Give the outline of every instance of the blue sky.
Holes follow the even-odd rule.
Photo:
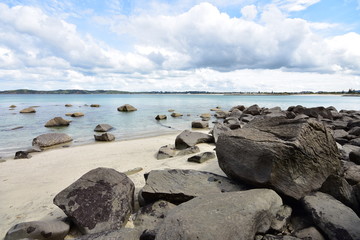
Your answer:
[[[337,91],[352,89],[360,89],[360,0],[223,0],[201,1],[193,0],[173,1],[147,0],[105,0],[101,1],[89,0],[54,0],[50,1],[28,0],[1,0],[0,5],[0,90],[27,88],[42,90],[67,89],[111,89],[131,91],[184,91],[188,90],[221,91]]]

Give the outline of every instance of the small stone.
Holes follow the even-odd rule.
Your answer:
[[[97,132],[106,132],[112,129],[113,127],[111,125],[107,124],[99,124],[95,127],[94,131]]]
[[[24,151],[17,151],[15,154],[14,160],[15,159],[28,159],[32,157],[28,152]]]
[[[180,117],[184,115],[179,113],[174,113],[174,111],[171,115],[171,116],[177,118],[175,117]]]
[[[76,113],[72,113],[71,116],[72,117],[83,117],[84,115],[84,113],[80,112],[74,112]]]
[[[189,162],[202,163],[208,160],[212,159],[216,157],[214,152],[205,152],[191,157],[189,158],[188,159]]]
[[[45,125],[45,127],[60,127],[69,126],[69,125],[71,121],[66,120],[61,117],[56,117],[48,121]]]
[[[9,108],[16,108],[18,106],[14,105],[10,105],[12,106],[9,106]]]
[[[91,104],[90,107],[97,107],[97,108],[101,106],[98,104]]]
[[[28,107],[30,108],[26,108],[20,111],[20,113],[36,113],[36,110],[34,108]]]
[[[157,120],[163,120],[167,119],[167,116],[165,115],[158,115],[154,118]]]
[[[105,134],[98,135],[94,135],[95,140],[98,141],[111,141],[115,140],[115,136],[113,134],[109,133],[103,133]]]
[[[126,105],[123,105],[119,107],[118,108],[117,110],[121,112],[127,112],[138,111],[136,110],[138,109],[133,106],[129,104],[124,104]]]
[[[178,156],[182,156],[191,154],[200,152],[200,148],[197,146],[194,146],[187,148],[179,151],[177,155]]]
[[[65,107],[72,107],[74,105],[70,104],[65,104]]]

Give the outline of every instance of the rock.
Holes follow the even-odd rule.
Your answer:
[[[48,133],[40,135],[33,139],[32,144],[32,146],[35,146],[40,148],[41,149],[52,146],[65,143],[70,142],[73,140],[70,136],[64,133]]]
[[[207,121],[211,118],[211,114],[209,113],[204,113],[200,115],[200,118],[204,119],[203,120],[203,121]]]
[[[24,128],[24,126],[19,126],[15,127],[10,129],[11,130],[16,130]]]
[[[94,131],[97,132],[106,132],[114,128],[110,125],[108,124],[99,124],[95,127]]]
[[[74,105],[70,104],[65,104],[65,107],[72,107]]]
[[[330,175],[319,190],[321,192],[326,193],[330,195],[352,209],[356,212],[360,211],[359,210],[359,207],[356,200],[356,196],[354,194],[353,189],[345,179],[339,176],[334,175]]]
[[[241,128],[241,124],[238,118],[230,117],[229,117],[224,120],[224,124],[228,127],[233,130],[236,129]]]
[[[69,116],[74,117],[83,117],[84,115],[84,113],[80,112],[77,112],[73,113]]]
[[[344,174],[345,179],[352,185],[354,185],[360,182],[360,165],[353,165],[348,167]]]
[[[179,117],[183,116],[183,114],[182,114],[173,112],[171,115],[171,117],[176,117],[174,118]]]
[[[260,115],[261,109],[256,103],[255,105],[253,105],[247,108],[242,112],[245,114],[256,115]]]
[[[310,213],[315,223],[327,236],[330,240],[347,239],[355,240],[356,239],[360,239],[360,220],[353,210],[343,204],[331,196],[327,194],[319,192],[304,197],[303,202],[308,213]]]
[[[294,108],[292,111],[298,114],[304,114],[310,117],[315,118],[321,117],[323,118],[330,119],[332,120],[333,118],[331,113],[330,110],[327,109],[323,107],[319,107],[307,108],[299,105],[295,107]]]
[[[192,124],[192,128],[208,128],[209,126],[209,125],[208,121],[193,121]]]
[[[267,234],[260,239],[262,240],[302,240],[296,237],[284,235],[275,235]]]
[[[62,221],[47,221],[49,222],[41,221],[34,221],[30,222],[25,222],[14,225],[6,234],[4,240],[32,239],[43,240],[57,240],[64,239],[68,233],[70,228],[69,224]]]
[[[131,105],[130,104],[127,104],[123,105],[117,108],[118,111],[123,112],[128,112],[137,111],[137,109]]]
[[[156,157],[158,160],[174,157],[176,155],[175,146],[173,145],[164,145],[166,146],[162,146],[159,150],[156,156]]]
[[[242,115],[242,111],[238,110],[240,109],[235,108],[234,110],[230,111],[229,116],[230,117],[240,119],[241,115]]]
[[[360,183],[359,183],[354,186],[353,187],[353,191],[356,198],[359,206],[360,206]]]
[[[225,132],[231,131],[231,129],[223,124],[224,123],[216,123],[213,128],[212,134],[214,139],[215,143],[217,142],[219,136]]]
[[[119,230],[110,230],[92,234],[84,235],[78,238],[74,239],[75,240],[139,240],[141,233],[142,232],[138,230],[140,229],[132,228],[123,228]]]
[[[70,116],[74,113],[65,113],[65,116]]]
[[[214,116],[217,118],[221,119],[225,119],[227,115],[227,113],[221,110],[217,110]]]
[[[191,154],[200,152],[200,148],[198,146],[195,146],[191,147],[181,150],[177,153],[177,156],[182,156]]]
[[[360,127],[360,120],[352,120],[347,123],[347,128],[350,130],[355,127]]]
[[[115,136],[113,134],[109,133],[104,133],[100,135],[94,135],[95,140],[98,141],[113,141],[115,140]]]
[[[202,163],[208,160],[212,159],[216,157],[215,154],[216,153],[210,152],[204,152],[197,155],[193,156],[189,158],[188,157],[188,162]]]
[[[294,235],[296,237],[301,238],[299,239],[310,240],[325,240],[325,239],[319,231],[314,227],[309,227],[295,232]]]
[[[100,107],[100,105],[98,104],[91,104],[90,107]]]
[[[183,132],[176,137],[175,141],[175,145],[176,149],[180,150],[185,149],[189,147],[195,146],[196,144],[203,143],[210,143],[214,142],[214,140],[212,136],[210,135],[198,132],[192,132],[188,130],[184,130]]]
[[[15,159],[28,159],[32,157],[28,152],[24,151],[17,151],[15,154],[14,160]]]
[[[218,107],[214,107],[216,108],[211,108],[210,111],[218,111],[222,108]]]
[[[244,111],[245,110],[245,106],[243,105],[239,105],[232,107],[229,111],[231,112],[235,110],[236,109],[241,110],[239,111]]]
[[[286,226],[289,222],[292,212],[292,208],[288,206],[284,205],[280,207],[280,208],[277,212],[271,224],[271,228],[279,232],[283,232],[286,228]]]
[[[127,175],[127,176],[135,174],[143,170],[143,168],[141,167],[138,167],[131,169],[124,172],[123,173]]]
[[[174,112],[176,110],[172,109],[169,109],[168,112]]]
[[[9,108],[16,108],[18,106],[14,105],[10,105]]]
[[[356,146],[360,146],[360,138],[357,138],[355,139],[350,140],[349,144],[350,143],[352,145]]]
[[[218,175],[212,173],[192,170],[168,169],[164,170],[152,170],[146,177],[146,183],[142,190],[142,196],[146,203],[150,203],[159,200],[165,200],[177,204],[184,202],[196,197],[212,193],[216,193],[236,191],[240,191],[246,189],[246,187],[235,183],[225,177]]]
[[[163,120],[167,119],[167,116],[165,115],[158,115],[154,118],[157,120]]]
[[[247,114],[242,114],[241,118],[240,119],[241,121],[247,123],[252,121],[255,117],[253,115]]]
[[[314,120],[297,120],[282,118],[271,118],[269,119],[259,119],[247,124],[244,128],[227,132],[220,136],[216,146],[216,151],[220,167],[230,178],[247,182],[254,185],[270,187],[288,196],[299,199],[308,193],[319,188],[329,175],[337,173],[340,169],[339,151],[335,142],[331,134],[324,125]]]
[[[30,108],[26,108],[20,111],[20,113],[36,113],[36,110],[34,108],[28,107]]]
[[[353,162],[358,165],[360,165],[360,151],[351,151],[349,155],[349,160]]]
[[[61,117],[56,117],[48,121],[45,125],[45,127],[58,127],[69,126],[69,125],[71,121],[66,120]]]
[[[333,134],[334,138],[343,138],[347,136],[348,134],[349,133],[342,129],[336,129],[338,130],[334,130]]]
[[[277,211],[282,206],[282,200],[274,191],[266,189],[256,189],[254,190],[226,193],[211,194],[195,198],[169,211],[163,223],[160,227],[156,238],[157,240],[174,239],[223,240],[242,239],[247,240],[254,239],[255,233],[265,233],[270,227],[272,221]]]
[[[358,146],[352,145],[350,144],[346,144],[342,146],[342,149],[344,153],[343,153],[346,158],[345,158],[346,160],[349,159],[350,152],[355,151],[360,151],[360,147]]]
[[[54,204],[61,208],[80,230],[84,234],[88,234],[111,230],[117,230],[123,227],[126,223],[133,209],[134,201],[134,183],[124,174],[108,168],[96,168],[85,174],[68,187],[56,195],[54,199]]]

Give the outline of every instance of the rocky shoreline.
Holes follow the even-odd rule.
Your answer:
[[[4,240],[19,239],[72,239],[118,239],[254,239],[259,240],[286,239],[360,239],[360,111],[337,110],[333,107],[306,108],[301,106],[289,107],[286,111],[276,107],[269,109],[255,105],[247,107],[238,105],[225,112],[219,107],[213,109],[216,121],[209,134],[197,132],[194,128],[207,129],[213,114],[201,114],[201,120],[192,122],[193,131],[186,130],[177,135],[173,143],[158,147],[158,151],[150,161],[176,161],[179,157],[204,159],[192,164],[205,164],[209,161],[215,161],[226,176],[213,173],[205,166],[203,170],[182,169],[172,168],[148,171],[144,175],[145,183],[137,195],[130,176],[111,168],[99,167],[92,169],[54,197],[54,202],[67,216],[64,220],[23,222],[13,226],[8,232]],[[211,157],[214,151],[201,152],[197,148],[199,144],[205,144],[215,148],[216,158]]]

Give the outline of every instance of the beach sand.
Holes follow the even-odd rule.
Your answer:
[[[160,147],[169,144],[174,144],[176,136],[180,133],[133,140],[102,143],[96,143],[87,145],[65,148],[54,149],[34,154],[31,159],[9,160],[0,164],[0,187],[1,191],[0,198],[0,239],[4,236],[9,229],[14,225],[21,222],[56,219],[65,216],[59,208],[53,204],[53,199],[55,195],[78,179],[84,174],[92,169],[99,167],[103,167],[112,168],[120,172],[125,172],[132,169],[141,167],[143,170],[129,176],[135,184],[136,188],[136,193],[144,186],[145,182],[143,174],[155,169],[175,168],[184,169],[193,169],[211,172],[224,175],[219,167],[216,159],[212,159],[201,164],[186,162],[190,155],[160,160],[156,160],[155,155]],[[199,144],[201,151],[211,151],[215,148],[215,144]]]

